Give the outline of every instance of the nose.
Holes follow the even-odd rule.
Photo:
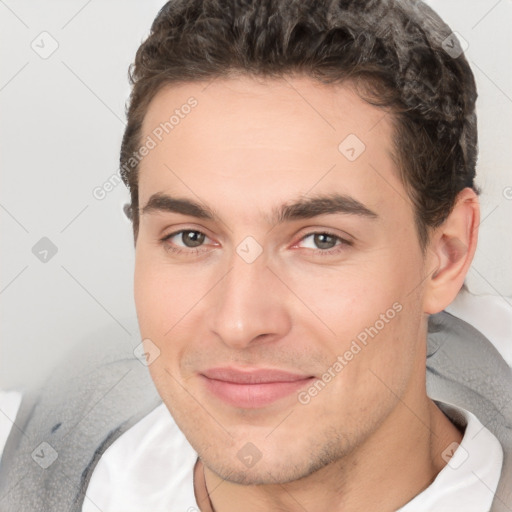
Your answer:
[[[236,254],[235,253],[229,271],[217,286],[213,297],[214,305],[209,311],[211,329],[220,339],[224,344],[232,348],[243,349],[258,344],[274,342],[285,336],[291,327],[290,312],[287,308],[289,301],[286,295],[288,290],[276,276],[274,270],[269,268],[267,259],[263,254],[250,264]]]

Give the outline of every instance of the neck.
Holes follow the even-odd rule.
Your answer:
[[[360,512],[369,510],[394,511],[404,505],[431,484],[446,463],[440,455],[454,441],[460,443],[462,435],[423,391],[422,399],[404,396],[382,425],[362,444],[349,455],[300,480],[282,484],[245,486],[224,480],[199,461],[196,467],[196,498],[202,512],[234,512],[239,510],[239,504],[244,502],[244,511],[249,512],[264,510],[300,511],[317,512],[328,510],[335,512]]]

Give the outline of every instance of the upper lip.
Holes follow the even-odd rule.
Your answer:
[[[261,369],[239,369],[228,367],[217,367],[201,372],[202,375],[210,379],[239,384],[255,384],[268,383],[293,382],[310,378],[310,375],[297,374],[290,372],[281,370],[260,368]]]

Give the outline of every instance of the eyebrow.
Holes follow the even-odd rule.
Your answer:
[[[376,213],[351,196],[334,193],[327,195],[318,195],[307,198],[301,198],[293,202],[285,204],[273,209],[268,224],[279,224],[295,220],[308,219],[322,215],[337,214],[346,214],[360,216],[372,219],[379,218]],[[220,222],[220,218],[215,211],[206,206],[186,198],[179,198],[160,193],[154,193],[146,204],[141,210],[142,214],[162,212],[171,212],[190,216],[202,219]]]

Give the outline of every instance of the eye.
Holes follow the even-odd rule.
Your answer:
[[[201,249],[205,241],[208,237],[203,233],[197,230],[181,230],[169,234],[165,236],[160,240],[166,250],[178,254],[192,255],[206,251],[209,249]],[[326,231],[316,231],[308,234],[301,238],[299,244],[311,238],[310,247],[305,247],[311,249],[314,254],[329,255],[336,254],[353,245],[353,243],[333,233]],[[312,248],[311,243],[314,245]]]
[[[193,254],[205,251],[199,250],[199,249],[208,237],[202,232],[195,230],[181,230],[167,235],[161,239],[162,244],[164,245],[165,249],[175,253],[188,253]]]
[[[314,246],[307,248],[311,248],[315,254],[321,254],[326,255],[337,253],[352,245],[352,242],[342,238],[339,236],[326,231],[319,231],[308,234],[301,239],[301,243],[309,238]]]

